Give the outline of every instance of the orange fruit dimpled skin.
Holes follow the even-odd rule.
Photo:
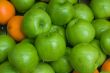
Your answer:
[[[0,24],[2,25],[7,24],[8,20],[13,16],[15,15],[15,8],[14,7],[9,1],[5,0],[0,0]]]
[[[13,17],[9,20],[9,21],[7,25],[7,30],[10,36],[11,35],[16,41],[20,41],[24,39],[24,35],[21,30],[21,26],[23,18],[23,16],[15,16]]]
[[[102,66],[101,70],[103,71],[107,71],[110,72],[110,59],[107,59]]]

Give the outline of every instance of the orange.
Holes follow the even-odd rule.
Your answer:
[[[102,71],[106,71],[110,72],[110,59],[107,59],[104,63],[101,68]]]
[[[14,7],[9,1],[5,0],[0,0],[0,24],[2,25],[7,24],[8,20],[15,15],[15,8]]]
[[[16,41],[20,41],[24,39],[24,35],[21,30],[21,25],[23,20],[23,16],[15,16],[13,17],[9,20],[9,21],[7,25],[7,30],[10,36],[11,35]]]
[[[98,73],[100,72],[96,69],[94,73]],[[80,72],[73,71],[73,73],[78,73]]]

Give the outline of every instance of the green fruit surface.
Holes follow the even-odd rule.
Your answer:
[[[100,44],[99,40],[94,39],[94,40],[89,43],[94,47],[99,50],[99,54],[100,56],[98,62],[99,60],[99,67],[103,64],[106,59],[106,56],[104,52],[103,53],[101,46],[100,48]]]
[[[34,5],[33,6],[32,8],[38,8],[46,11],[48,4],[44,2],[38,2]]]
[[[110,55],[110,30],[108,30],[104,32],[101,37],[100,41],[101,47],[104,53],[108,55]]]
[[[30,38],[34,38],[38,35],[42,33],[48,32],[50,30],[51,26],[51,20],[49,16],[44,10],[40,9],[33,8],[27,12],[26,13],[25,15],[24,13],[24,19],[22,25],[22,30],[26,36]]]
[[[107,30],[110,29],[110,22],[108,20],[104,19],[97,19],[92,22],[94,28],[96,32],[96,38],[99,39],[100,39],[102,33]]]
[[[58,33],[65,39],[66,39],[65,32],[65,31],[64,27],[56,25],[52,25],[50,31],[51,32],[55,33],[54,32]]]
[[[42,34],[37,37],[35,41],[35,45],[38,51],[39,56],[40,56],[43,61],[55,61],[59,59],[65,54],[66,44],[65,39],[59,34],[55,32],[56,33],[51,32],[53,33]]]
[[[66,30],[66,34],[67,40],[68,40],[70,44],[75,45],[81,43],[88,43],[94,39],[95,35],[95,30],[90,22],[80,19],[73,19],[67,26]]]
[[[34,72],[31,73],[55,73],[52,67],[48,64],[44,63],[40,63],[34,71]]]
[[[36,48],[31,44],[27,42],[22,42],[18,44],[17,44],[14,49],[15,50],[12,50],[8,57],[10,63],[21,73],[29,73],[33,71],[36,67],[38,63],[39,59]]]
[[[86,6],[88,5],[81,3],[77,3],[79,4],[76,4],[73,6],[75,11],[75,17],[77,18],[86,20],[90,22],[94,19],[94,16],[92,11],[89,6]]]
[[[7,60],[5,63],[4,61],[1,65],[0,63],[0,73],[18,73],[20,72],[17,72],[13,66],[11,66],[11,65]]]
[[[100,56],[99,57],[99,52],[96,48],[91,45],[87,43],[83,43],[79,44],[72,48],[72,50],[70,56],[70,61],[72,65],[76,72],[77,71],[81,73],[93,73],[95,70],[96,68],[97,70],[98,64],[99,66],[98,62],[97,62]]]
[[[23,13],[24,13],[29,10],[32,6],[33,4],[34,6],[35,0],[11,0],[11,1],[15,7],[18,12]]]
[[[71,3],[66,0],[51,0],[49,3],[48,8],[47,6],[47,11],[50,16],[52,20],[53,24],[58,25],[65,25],[73,18],[74,14],[74,9]]]
[[[68,0],[70,3],[75,4],[79,1],[77,0]]]
[[[6,35],[0,35],[0,62],[2,62],[8,57],[8,53],[11,52],[11,51],[15,45],[16,43],[15,42],[10,36]]]
[[[106,18],[110,17],[110,0],[91,0],[90,5],[92,10],[93,10],[95,17],[96,18]]]
[[[51,63],[51,65],[55,71],[57,73],[70,73],[72,71],[72,67],[69,62],[67,58],[65,56],[63,57],[58,60]]]

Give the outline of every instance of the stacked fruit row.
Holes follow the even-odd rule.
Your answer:
[[[86,0],[78,0],[43,0],[39,1],[31,0],[0,0],[0,23],[1,27],[0,42],[0,73],[72,73],[105,73],[110,73],[110,61],[109,57],[110,53],[110,23],[109,19],[110,15],[110,0],[90,0],[92,1]],[[1,31],[5,29],[6,33],[5,33]]]

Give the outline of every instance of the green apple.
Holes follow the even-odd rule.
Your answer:
[[[70,62],[73,67],[75,70],[76,71],[78,71],[80,73],[94,73],[95,69],[97,69],[97,68],[99,64],[98,65],[98,60],[100,56],[99,57],[99,52],[96,48],[91,45],[87,43],[81,43],[73,47],[71,52],[70,55]]]
[[[14,49],[9,53],[8,58],[10,63],[21,73],[31,73],[36,67],[39,61],[39,59],[36,48],[31,44],[27,42],[22,42],[18,44],[14,47],[16,49]]]
[[[38,64],[37,68],[34,70],[35,71],[31,73],[55,73],[52,67],[48,64],[44,63],[39,63],[41,64]]]
[[[105,31],[109,29],[110,29],[110,22],[108,20],[104,19],[95,19],[92,23],[94,28],[96,32],[96,38],[99,39],[100,39],[101,34]]]
[[[6,35],[0,35],[0,63],[4,61],[7,57],[9,52],[11,52],[11,51],[15,45],[16,43],[15,42],[10,36]]]
[[[64,27],[56,25],[52,25],[50,31],[51,32],[55,33],[54,32],[58,33],[65,39],[66,39],[65,32],[65,31]]]
[[[30,9],[35,2],[35,0],[10,0],[13,4],[17,11],[21,13],[25,13],[26,11]]]
[[[49,4],[47,8],[47,11],[50,16],[52,20],[53,24],[58,25],[65,25],[73,18],[74,14],[74,9],[72,5],[72,3],[71,3],[66,0],[50,0]]]
[[[76,4],[73,6],[75,10],[75,17],[77,18],[86,20],[91,22],[94,18],[94,16],[92,10],[88,7],[90,6],[86,6],[88,5],[81,3],[77,3],[79,4]]]
[[[40,9],[37,9],[33,8],[31,9],[25,14],[24,15],[24,19],[22,25],[22,30],[27,37],[32,38],[33,38],[42,33],[48,32],[50,30],[51,26],[51,21],[50,17],[44,10]]]
[[[51,32],[53,33],[50,32],[49,33],[43,34],[38,35],[38,36],[35,41],[35,45],[38,51],[38,53],[40,57],[43,61],[55,61],[59,59],[65,54],[66,44],[65,40],[59,33],[53,32],[55,33]]]
[[[100,41],[96,39],[93,40],[89,43],[94,47],[98,49],[102,49],[100,47]]]
[[[73,45],[75,45],[79,43],[88,43],[94,39],[95,35],[95,30],[90,22],[86,21],[87,20],[78,19],[74,19],[67,25],[66,32],[67,39],[69,42],[70,43]]]
[[[34,44],[35,39],[34,41],[34,39],[26,38],[20,42],[25,43],[29,43]],[[41,61],[41,58],[39,58],[39,61]]]
[[[54,69],[56,73],[70,73],[72,70],[73,69],[70,63],[69,62],[69,57],[71,50],[68,46],[66,49],[66,51],[65,55],[56,61],[50,63],[53,68]]]
[[[38,8],[46,11],[47,7],[48,4],[44,2],[38,2],[34,5],[33,6],[32,8]]]
[[[103,52],[100,46],[100,44],[99,40],[94,39],[94,40],[89,43],[94,47],[99,50],[100,57],[99,60],[99,67],[103,64],[106,58],[106,56]]]
[[[51,65],[55,71],[57,73],[70,73],[72,70],[72,68],[70,64],[69,63],[69,62],[65,56],[63,57],[58,60],[51,63]]]
[[[13,66],[11,66],[11,65],[7,60],[5,63],[4,61],[1,65],[0,63],[0,73],[19,73],[19,72],[15,70]]]
[[[110,17],[110,0],[91,0],[90,4],[91,8],[93,11],[96,18],[106,18]]]
[[[110,29],[106,31],[102,34],[102,35],[100,39],[101,47],[104,53],[108,55],[110,55]]]

